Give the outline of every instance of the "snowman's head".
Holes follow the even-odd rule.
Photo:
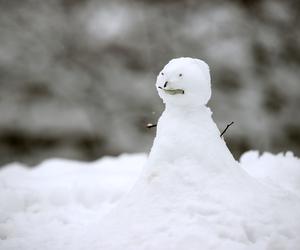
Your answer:
[[[188,106],[193,106],[206,105],[211,96],[211,84],[209,68],[207,64],[203,61],[199,59],[189,58],[177,58],[170,61],[162,70],[157,77],[156,85],[158,92],[159,96],[162,98],[164,103],[173,105]]]

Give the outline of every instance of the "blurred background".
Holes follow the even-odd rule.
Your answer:
[[[213,111],[213,117],[221,131],[230,121],[236,122],[225,134],[226,142],[236,157],[248,149],[276,152],[290,150],[300,156],[300,68],[300,1],[267,0],[261,1],[251,0],[227,1],[167,0],[163,1],[149,0],[53,0],[49,1],[27,0],[0,0],[0,165],[14,161],[35,164],[46,158],[59,157],[90,161],[105,155],[115,155],[125,152],[149,152],[156,130],[145,128],[148,122],[156,123],[163,109],[162,101],[158,98],[154,85],[157,73],[172,58],[183,56],[202,58],[211,66],[213,97],[209,104]]]

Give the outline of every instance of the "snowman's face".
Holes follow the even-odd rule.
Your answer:
[[[156,86],[160,97],[163,99],[164,103],[168,103],[182,105],[202,105],[207,103],[210,98],[211,94],[210,78],[209,69],[208,65],[204,62],[198,59],[188,58],[178,58],[170,61],[162,70],[157,77]]]

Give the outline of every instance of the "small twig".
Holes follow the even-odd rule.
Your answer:
[[[147,126],[148,129],[155,127],[157,127],[157,124],[148,123]]]
[[[230,126],[235,123],[233,122],[232,121],[229,125],[228,123],[226,127],[220,135],[220,137],[222,137]]]

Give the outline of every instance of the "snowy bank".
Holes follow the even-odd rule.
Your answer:
[[[103,215],[107,213],[133,185],[140,174],[143,165],[146,161],[146,155],[141,154],[125,155],[117,157],[105,157],[93,163],[88,163],[57,159],[44,161],[40,166],[30,169],[19,164],[10,164],[0,170],[0,249],[15,250],[52,249],[66,238],[70,240],[74,239],[75,235],[80,235],[89,224],[101,219]],[[240,161],[243,167],[251,175],[271,185],[278,184],[283,188],[292,191],[300,197],[300,159],[290,153],[274,155],[266,152],[261,156],[255,151],[249,151],[242,156]],[[72,250],[65,245],[66,250]]]
[[[133,185],[140,173],[142,165],[147,158],[143,153],[133,155],[124,155],[117,157],[105,157],[98,161],[91,163],[77,162],[68,160],[56,159],[47,160],[40,165],[31,169],[16,163],[8,165],[0,170],[0,249],[13,249],[17,250],[28,249],[55,249],[54,245],[60,243],[64,238],[73,239],[72,234],[79,232],[93,221],[98,220],[113,207],[116,203]]]
[[[279,187],[280,188],[292,192],[300,197],[300,162],[299,158],[295,157],[292,152],[280,153],[276,155],[266,152],[259,156],[259,151],[250,151],[243,154],[240,159],[241,165],[250,175],[270,185]]]

